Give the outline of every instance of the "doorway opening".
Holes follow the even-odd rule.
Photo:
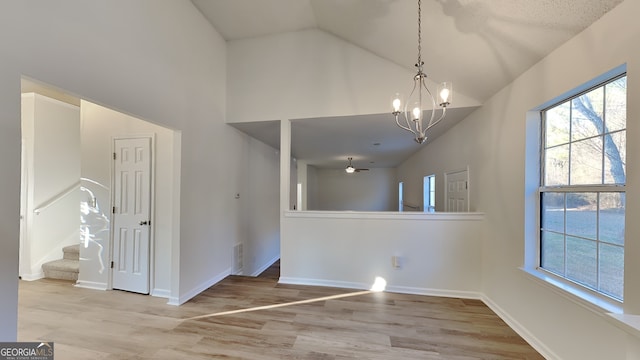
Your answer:
[[[28,128],[23,134],[42,134],[32,140],[35,145],[23,142],[23,168],[19,273],[24,280],[36,280],[42,278],[41,263],[51,260],[42,255],[45,251],[34,235],[46,234],[51,246],[47,251],[53,259],[63,257],[62,247],[73,245],[79,248],[77,278],[74,282],[75,286],[102,290],[121,289],[170,298],[172,291],[172,273],[179,271],[177,262],[171,260],[179,238],[179,208],[173,205],[179,202],[180,150],[180,132],[104,107],[31,79],[22,79],[22,91],[47,102],[77,109],[78,116],[69,127],[76,130],[53,136],[59,125],[43,120],[34,131]],[[112,159],[116,141],[143,137],[148,145],[148,175],[134,172],[124,191],[116,191],[117,178],[111,174],[116,168]],[[145,176],[149,178],[146,198],[133,206],[146,202],[148,211],[144,220],[137,221],[138,229],[132,228],[132,234],[136,234],[131,246],[116,249],[114,230],[118,220],[113,208],[124,192],[138,201],[141,195],[133,190],[139,189]],[[148,253],[146,264],[137,261],[134,273],[147,269],[143,286],[135,290],[121,286],[112,274],[112,265],[123,256],[141,256]],[[62,214],[72,222],[73,232],[62,238],[51,229],[60,228],[60,221],[49,219],[55,213]],[[31,195],[43,201],[33,201],[29,208],[24,205]],[[47,171],[48,176],[33,180],[28,174],[43,174]],[[149,235],[146,250],[141,247],[145,232]],[[45,115],[51,113],[38,106],[38,112]],[[61,148],[66,149],[66,155],[57,154]],[[62,212],[55,209],[64,206],[66,211]],[[45,195],[37,186],[48,190]],[[29,163],[34,157],[39,162]],[[137,156],[135,148],[131,156]],[[23,116],[29,112],[23,109]]]

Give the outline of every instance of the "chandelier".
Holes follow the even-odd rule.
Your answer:
[[[438,104],[441,109],[439,116],[437,114],[436,100],[431,92],[426,85],[426,80],[427,76],[423,71],[423,67],[424,63],[421,56],[421,0],[418,0],[418,57],[415,66],[417,69],[417,74],[413,77],[414,83],[413,88],[406,102],[403,99],[400,93],[395,94],[392,101],[393,114],[395,118],[397,126],[414,134],[416,143],[423,144],[427,139],[426,132],[441,121],[446,116],[446,108],[450,103],[452,96],[452,84],[449,82],[444,82],[439,85],[437,89],[437,93],[439,97]],[[425,118],[425,112],[430,113]],[[403,120],[400,119],[400,114],[402,114]]]

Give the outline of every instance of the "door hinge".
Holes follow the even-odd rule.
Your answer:
[[[113,160],[116,160],[116,152],[113,152]]]
[[[112,270],[114,267],[114,261],[111,261],[111,262],[110,266]]]
[[[116,212],[116,208],[114,205],[112,208],[112,214],[115,214]]]

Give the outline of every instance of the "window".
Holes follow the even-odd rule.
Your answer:
[[[423,207],[424,212],[435,212],[435,175],[424,176],[423,185]]]
[[[398,211],[401,212],[402,212],[404,207],[403,200],[403,182],[399,182],[398,189]]]
[[[576,96],[542,111],[542,133],[541,166],[539,267],[558,276],[605,295],[619,300],[623,300],[626,160],[626,75],[622,75]]]

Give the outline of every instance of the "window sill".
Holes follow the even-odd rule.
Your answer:
[[[604,315],[608,314],[615,315],[622,314],[623,310],[622,303],[612,299],[608,299],[603,296],[599,296],[579,287],[580,286],[564,282],[535,269],[520,268],[528,278],[579,305],[599,315]]]
[[[520,268],[526,277],[579,305],[603,317],[611,324],[633,336],[640,338],[640,315],[624,314],[622,304],[614,300],[610,300],[581,289],[577,286],[565,283],[540,271],[533,269]]]
[[[609,313],[607,318],[612,324],[631,335],[640,338],[640,315],[623,314],[619,314]]]

